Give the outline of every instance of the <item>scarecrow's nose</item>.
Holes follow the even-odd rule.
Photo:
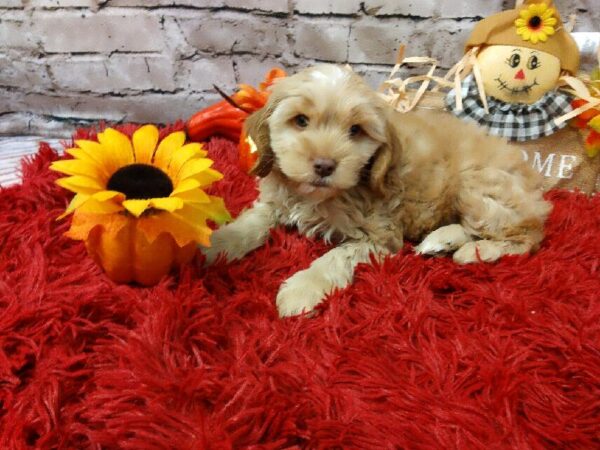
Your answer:
[[[514,78],[514,79],[521,80],[525,79],[525,75],[523,70],[521,68],[516,74]]]

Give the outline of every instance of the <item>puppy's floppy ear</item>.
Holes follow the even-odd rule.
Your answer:
[[[386,183],[386,176],[393,163],[397,160],[401,150],[401,145],[394,125],[392,122],[392,114],[386,119],[386,142],[380,146],[370,162],[369,181],[370,188],[380,196],[385,196],[387,192]]]
[[[271,147],[269,126],[267,121],[274,107],[267,105],[253,113],[246,119],[244,126],[247,136],[251,138],[255,145],[258,153],[258,158],[255,164],[250,171],[250,174],[261,177],[265,177],[271,172],[274,162],[275,156]]]

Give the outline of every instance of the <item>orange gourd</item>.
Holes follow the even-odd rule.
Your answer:
[[[110,279],[118,283],[126,283],[135,282],[145,286],[153,286],[172,270],[191,261],[195,254],[197,246],[194,241],[181,248],[170,233],[161,233],[154,241],[150,242],[144,233],[138,229],[138,219],[131,216],[123,216],[126,225],[119,229],[106,229],[100,226],[95,227],[89,234],[85,244],[88,253],[98,265],[102,267]]]

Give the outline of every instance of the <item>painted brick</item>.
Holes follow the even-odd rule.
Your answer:
[[[169,58],[163,56],[141,55],[123,55],[115,54],[110,57],[102,56],[87,56],[75,57],[65,60],[61,58],[54,58],[49,63],[53,79],[56,85],[68,91],[88,91],[102,93],[147,90],[154,90],[173,91],[175,88],[173,63]]]
[[[424,43],[424,48],[429,50],[423,54],[437,59],[441,67],[450,68],[464,55],[464,45],[468,38],[473,28],[473,23],[468,21],[463,21],[445,20],[435,21],[431,26],[426,26],[429,31],[429,36]],[[407,49],[412,51],[412,49],[407,47]],[[421,29],[425,28],[422,24]]]
[[[71,118],[76,110],[78,119],[97,121],[101,120],[146,123],[165,123],[187,118],[205,105],[218,101],[220,97],[213,94],[147,94],[125,97],[114,97],[110,96],[96,97],[85,95],[78,95],[68,96],[64,95],[36,94],[32,93],[17,97],[4,99],[13,112],[28,112],[64,118]]]
[[[85,7],[95,9],[98,7],[99,0],[29,0],[29,6],[36,8],[58,8],[81,7]]]
[[[284,13],[289,11],[288,0],[220,0],[224,7],[225,6],[235,8],[265,11],[269,12]],[[215,3],[210,0],[204,0],[199,3]]]
[[[467,2],[439,2],[440,6],[440,13],[441,17],[448,18],[473,17],[485,17],[503,10],[503,0],[487,0],[489,1]],[[513,2],[510,7],[514,6]]]
[[[7,48],[12,48],[33,49],[37,47],[36,42],[36,38],[31,31],[31,28],[28,21],[20,20],[13,20],[10,18],[4,18],[0,20],[0,46]]]
[[[444,3],[437,0],[399,0],[392,2],[384,0],[365,0],[364,5],[368,14],[379,16],[396,15],[400,15],[418,17],[433,17],[439,14],[440,3]],[[476,3],[471,1],[469,4]]]
[[[366,82],[370,86],[374,89],[378,89],[381,84],[388,76],[393,66],[392,65],[388,66],[360,65],[356,65],[352,68],[356,73],[363,77]]]
[[[32,60],[22,59],[4,55],[0,55],[0,86],[19,87],[25,86],[27,90],[36,91],[52,88],[52,83],[44,63],[37,60]]]
[[[275,68],[281,68],[285,70],[289,73],[294,73],[295,65],[284,59],[268,57],[263,59],[259,59],[251,55],[234,56],[236,84],[244,83],[256,86],[263,81],[265,76],[270,69]]]
[[[430,33],[427,29],[420,29],[415,22],[409,19],[402,18],[392,21],[380,22],[372,18],[367,18],[352,25],[350,33],[349,46],[349,62],[355,63],[394,64],[396,57],[397,49],[401,43],[409,44],[410,55],[427,55],[427,50],[424,44]]]
[[[348,53],[348,37],[350,33],[350,22],[346,21],[333,23],[326,19],[312,19],[310,20],[303,20],[296,23],[294,31],[295,38],[294,53],[298,56],[336,62],[343,62],[347,61]]]
[[[44,50],[48,52],[101,52],[124,51],[160,51],[163,47],[163,38],[158,17],[142,11],[133,12],[127,11],[111,10],[98,13],[62,11],[58,12],[35,12],[33,16],[34,30],[41,38]]]
[[[22,0],[0,0],[0,8],[19,8],[23,7]]]
[[[189,6],[197,8],[222,8],[227,7],[245,10],[255,10],[274,13],[285,13],[289,10],[287,0],[108,0],[108,6],[120,6],[153,7],[162,6],[166,7],[171,6]]]
[[[108,0],[107,6],[124,7],[158,7],[162,6],[166,7],[171,6],[179,6],[202,7],[210,6],[206,3],[216,3],[220,6],[222,6],[220,1],[216,0],[214,2],[198,0]]]
[[[234,89],[236,84],[231,58],[207,58],[193,61],[184,61],[181,68],[181,72],[178,81],[178,87],[180,88],[197,92],[207,91],[214,92],[213,85],[217,85],[222,89],[229,91]]]
[[[302,14],[334,14],[353,15],[360,12],[362,1],[358,0],[296,0],[294,10]]]
[[[399,15],[404,16],[425,17],[423,18],[436,17],[456,18],[467,17],[486,16],[494,13],[503,10],[503,0],[475,1],[448,1],[426,0],[402,0],[391,2],[384,0],[365,0],[365,8],[368,13],[378,16]]]
[[[79,120],[69,120],[68,122],[63,120],[56,120],[52,117],[39,115],[25,112],[19,113],[8,113],[0,116],[0,135],[17,135],[25,133],[36,136],[44,136],[44,138],[60,138],[67,139],[71,137],[78,126],[82,126],[89,125]],[[0,104],[2,104],[2,94],[0,91]],[[52,147],[56,150],[61,150],[62,148],[56,147]]]
[[[213,15],[201,15],[189,20],[179,19],[180,26],[189,44],[196,48],[204,51],[222,53],[248,52],[262,54],[281,54],[287,47],[287,30],[272,20],[247,14],[218,14]]]

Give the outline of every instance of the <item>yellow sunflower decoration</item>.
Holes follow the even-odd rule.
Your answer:
[[[50,168],[69,176],[56,181],[59,186],[76,193],[62,217],[74,212],[71,226],[66,235],[77,240],[84,240],[89,253],[104,269],[110,278],[118,282],[137,282],[144,285],[155,284],[174,267],[190,261],[193,257],[197,243],[209,247],[211,230],[206,221],[211,220],[219,224],[231,219],[221,198],[206,194],[203,189],[222,178],[222,174],[211,168],[212,163],[199,143],[185,143],[186,137],[184,132],[171,133],[159,142],[159,131],[154,125],[145,125],[134,132],[132,139],[111,127],[98,134],[98,141],[76,140],[75,147],[65,151],[74,158],[54,162]]]
[[[528,41],[534,44],[540,41],[545,43],[550,35],[554,35],[557,22],[554,8],[550,7],[545,3],[530,4],[527,8],[523,8],[519,14],[520,17],[515,20],[515,25],[517,29],[517,33],[521,36],[523,40]]]

